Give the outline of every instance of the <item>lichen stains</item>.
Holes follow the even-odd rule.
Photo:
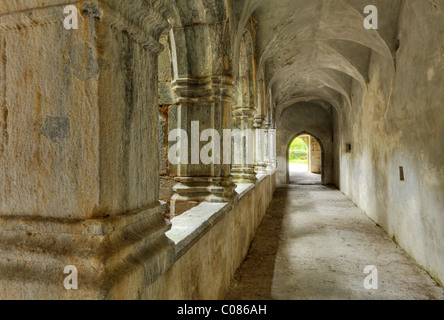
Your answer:
[[[50,116],[45,119],[42,124],[40,129],[41,133],[51,140],[55,143],[61,143],[65,140],[71,138],[70,120],[69,118],[59,117],[52,117]]]
[[[82,4],[82,12],[85,17],[89,18],[100,19],[103,13],[103,10],[97,7],[95,3],[93,2],[86,2]]]
[[[96,52],[88,43],[84,42],[85,43],[75,43],[71,45],[70,52],[70,56],[72,69],[74,74],[78,79],[86,81],[98,77],[99,73],[99,62],[96,56]]]

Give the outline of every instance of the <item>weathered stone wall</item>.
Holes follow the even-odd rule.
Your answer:
[[[340,164],[341,172],[340,179],[341,189],[373,219],[379,224],[436,279],[444,283],[444,142],[444,110],[443,106],[444,96],[444,13],[441,7],[428,1],[404,1],[400,12],[398,37],[389,43],[394,45],[398,42],[399,48],[395,54],[396,62],[396,73],[392,88],[389,67],[378,54],[372,53],[369,72],[370,81],[367,93],[363,95],[354,87],[351,113],[344,112],[340,144],[341,154]],[[350,153],[345,153],[345,143],[351,143],[353,148]],[[399,167],[404,169],[405,182],[400,180]]]
[[[66,1],[8,1],[0,3],[0,281],[0,299],[111,299],[117,297],[131,298],[138,290],[152,282],[171,265],[174,247],[164,234],[171,227],[162,217],[163,205],[159,202],[158,111],[156,73],[148,70],[157,70],[157,56],[161,51],[159,36],[169,25],[163,16],[165,1],[135,0],[129,2],[120,0],[76,1],[79,21],[78,30],[66,30],[63,24]],[[65,266],[77,267],[79,275],[79,290],[66,290],[63,284]]]
[[[322,173],[322,150],[320,145],[315,138],[311,137],[310,138],[310,147],[311,149],[309,161],[309,170],[311,173],[320,174]]]
[[[197,300],[202,299],[208,300],[223,299],[236,271],[240,266],[247,254],[256,231],[259,226],[272,199],[275,189],[275,174],[260,177],[260,182],[243,196],[238,203],[234,205],[226,204],[222,210],[226,211],[221,219],[215,222],[210,222],[207,230],[202,237],[196,240],[185,254],[178,259],[171,269],[167,272],[145,291],[142,296],[143,299],[174,299],[178,300],[185,299]],[[183,224],[198,214],[191,211],[177,218]],[[173,232],[175,223],[180,223],[173,218]],[[182,253],[176,251],[176,255]]]

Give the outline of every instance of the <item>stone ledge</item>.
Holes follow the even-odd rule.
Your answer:
[[[268,175],[258,175],[258,180],[257,184],[238,184],[236,190],[239,196],[233,204],[227,203],[218,203],[202,202],[197,206],[172,220],[172,229],[165,234],[176,244],[175,257],[175,261],[179,260],[193,245],[197,242],[218,222],[237,205],[237,203],[256,188]]]
[[[175,261],[169,270],[145,290],[142,295],[142,299],[157,300],[218,300],[223,299],[236,271],[242,263],[247,255],[252,241],[267,209],[271,200],[274,189],[274,175],[263,175],[257,185],[238,185],[237,190],[241,200],[232,204],[222,203],[216,204],[202,203],[200,208],[204,208],[206,211],[196,208],[173,220],[172,230],[166,235],[176,242],[176,254]]]
[[[215,203],[203,202],[196,207],[177,217],[172,220],[173,226],[166,234],[176,244],[175,255],[175,261],[177,261],[219,221],[233,208],[229,203]]]
[[[237,201],[241,200],[244,197],[253,189],[255,188],[256,184],[250,183],[246,183],[248,184],[237,184],[237,188],[235,190],[238,195]],[[260,182],[259,179],[258,182]]]
[[[43,233],[47,234],[51,233],[77,235],[100,236],[105,236],[120,228],[127,227],[147,219],[157,212],[164,210],[165,206],[165,202],[159,202],[147,207],[143,208],[117,216],[91,219],[84,220],[80,219],[59,219],[47,217],[17,216],[0,216],[0,226],[2,231],[21,231],[35,233]]]
[[[268,174],[257,174],[256,177],[257,177],[258,183],[259,183],[265,179]]]

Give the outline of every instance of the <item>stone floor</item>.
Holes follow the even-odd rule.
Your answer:
[[[384,231],[375,225],[368,217],[337,189],[321,186],[302,186],[290,185],[278,187],[275,196],[251,246],[248,256],[237,273],[226,298],[230,300],[269,299],[283,300],[316,299],[346,299],[444,299],[444,289],[437,285],[426,272],[422,269],[399,248]],[[364,272],[366,265],[375,265],[378,270],[378,290],[368,290],[364,288],[364,280],[367,276]]]
[[[294,164],[290,163],[289,165],[290,179],[290,183],[294,184],[303,185],[320,185],[321,183],[321,175],[319,174],[315,174],[307,172],[308,168],[306,165]]]

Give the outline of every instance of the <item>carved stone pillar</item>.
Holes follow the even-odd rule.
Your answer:
[[[230,171],[230,164],[224,162],[224,141],[223,137],[224,129],[231,129],[231,105],[232,77],[216,76],[202,79],[174,79],[173,84],[173,89],[178,98],[178,105],[171,107],[174,115],[170,121],[173,128],[183,130],[189,140],[188,147],[189,158],[175,166],[176,181],[179,183],[173,187],[175,194],[172,199],[171,208],[176,216],[204,201],[213,202],[231,202],[236,195],[235,188]],[[213,156],[211,163],[205,164],[202,159],[202,154],[209,143],[212,147]],[[203,137],[203,131],[210,129],[219,136]],[[219,159],[214,155],[219,153]]]
[[[64,28],[64,6],[57,0],[37,1],[21,1],[3,0],[0,6],[0,113],[5,121],[0,124],[0,299],[137,299],[146,287],[171,266],[174,248],[164,233],[171,227],[162,217],[164,206],[158,201],[159,191],[157,72],[157,56],[162,48],[158,41],[160,34],[168,25],[163,16],[166,1],[131,0],[131,5],[122,0],[76,1],[79,22],[78,30]],[[68,274],[63,274],[67,265],[78,273],[78,290],[67,290],[63,283]]]
[[[233,176],[233,181],[236,183],[256,183],[257,181],[254,167],[255,151],[254,138],[255,134],[253,126],[255,108],[247,106],[233,106],[233,135],[234,139],[233,148],[232,169],[231,172]]]
[[[270,142],[269,136],[269,132],[270,126],[268,122],[267,121],[265,125],[264,136],[264,161],[266,169],[266,171],[269,171],[270,155],[270,146],[269,142]]]
[[[172,84],[176,97],[177,105],[170,107],[170,133],[174,130],[180,130],[184,137],[189,143],[183,144],[180,152],[184,155],[180,164],[173,166],[177,183],[174,188],[175,193],[172,199],[171,207],[175,215],[180,214],[201,202],[230,202],[237,196],[231,174],[231,165],[224,154],[227,149],[223,138],[224,130],[231,129],[232,116],[231,105],[231,95],[233,88],[231,53],[231,25],[228,16],[227,2],[199,1],[184,1],[177,1],[178,10],[196,13],[180,21],[183,25],[174,27],[171,34],[173,41],[173,54],[174,58],[173,69],[174,78]],[[170,151],[174,148],[175,140],[170,145]]]
[[[267,167],[267,171],[273,172],[276,168],[277,163],[276,156],[276,130],[275,126],[271,126],[268,131],[268,138],[269,142],[268,144],[269,154],[269,158]]]
[[[254,120],[255,138],[256,153],[255,164],[255,170],[256,174],[264,174],[266,173],[265,152],[265,116],[256,116]]]

